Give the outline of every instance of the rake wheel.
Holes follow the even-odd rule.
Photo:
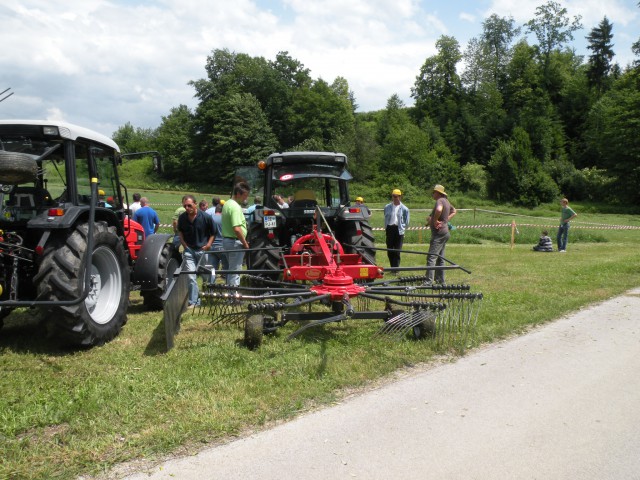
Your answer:
[[[435,318],[428,318],[419,324],[414,326],[412,330],[414,338],[417,339],[431,338],[435,336],[436,330],[436,323]]]
[[[264,316],[259,314],[248,316],[245,325],[245,333],[244,340],[246,347],[250,350],[258,349],[262,343],[264,327]]]

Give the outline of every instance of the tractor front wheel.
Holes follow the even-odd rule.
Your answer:
[[[67,301],[79,298],[84,289],[85,272],[88,268],[90,277],[89,288],[85,300],[74,305],[48,306],[49,317],[54,327],[54,333],[63,343],[78,346],[94,346],[103,344],[117,336],[126,320],[130,282],[127,260],[123,239],[117,235],[115,227],[109,227],[105,222],[99,221],[94,226],[93,238],[94,242],[91,264],[86,265],[86,255],[88,236],[88,224],[78,224],[66,238],[57,238],[47,247],[38,273],[34,278],[40,300]]]

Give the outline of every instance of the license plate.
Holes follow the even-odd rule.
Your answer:
[[[277,228],[276,227],[276,216],[264,216],[263,219],[264,228],[269,229]]]

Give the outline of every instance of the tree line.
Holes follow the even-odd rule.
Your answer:
[[[213,50],[205,64],[206,78],[191,81],[198,103],[193,111],[183,104],[171,109],[157,129],[145,129],[126,123],[112,136],[125,152],[155,150],[162,152],[167,179],[188,179],[227,187],[237,166],[253,164],[274,151],[325,150],[347,153],[353,178],[386,196],[391,186],[405,185],[410,192],[438,182],[453,190],[525,206],[552,201],[562,194],[576,200],[596,199],[614,203],[640,205],[640,39],[631,46],[637,61],[622,67],[615,62],[613,25],[606,17],[586,35],[589,53],[586,59],[568,46],[582,26],[579,17],[570,18],[558,2],[550,1],[538,7],[533,18],[524,24],[493,14],[482,22],[482,32],[463,48],[454,37],[442,35],[436,43],[437,53],[427,58],[417,74],[411,93],[415,105],[405,106],[396,93],[389,98],[383,111],[357,112],[356,98],[343,76],[330,82],[313,78],[301,62],[282,51],[272,60],[222,49]],[[537,39],[532,45],[526,38]]]

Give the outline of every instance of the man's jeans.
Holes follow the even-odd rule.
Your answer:
[[[558,251],[566,250],[567,245],[568,241],[568,233],[570,224],[568,223],[562,223],[559,227],[557,237],[557,241]]]
[[[427,267],[441,266],[445,265],[444,258],[446,244],[450,237],[450,232],[445,235],[432,235],[428,252],[429,254],[427,260]],[[430,282],[434,282],[434,276],[437,283],[444,284],[445,282],[445,270],[428,270],[428,278]]]
[[[226,238],[223,239],[223,248],[226,252],[227,264],[224,268],[226,270],[233,270],[238,271],[242,269],[245,252],[241,241],[236,239]],[[240,282],[240,274],[227,274],[226,279],[226,285],[231,286],[239,286]],[[229,251],[231,250],[239,250],[237,251]]]
[[[222,245],[217,245],[212,247],[212,249],[209,253],[207,263],[213,267],[213,272],[209,279],[209,283],[215,283],[216,277],[216,271],[220,269],[221,263],[223,266],[226,262],[226,256],[224,253]]]
[[[190,247],[184,250],[183,256],[185,261],[185,269],[188,271],[197,271],[197,266],[201,259],[207,252],[200,250],[196,251]],[[194,273],[189,275],[189,299],[188,301],[189,305],[200,305],[199,294],[199,290],[197,280],[197,275]]]

